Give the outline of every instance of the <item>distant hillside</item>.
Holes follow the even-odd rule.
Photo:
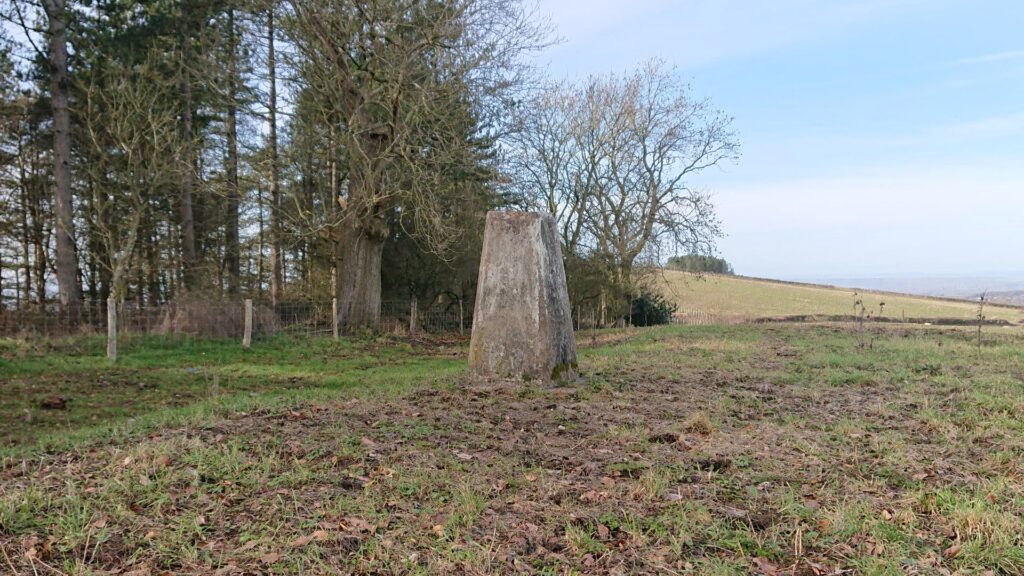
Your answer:
[[[974,299],[983,292],[996,293],[1020,291],[1024,289],[1024,272],[1006,272],[971,275],[920,276],[860,277],[833,278],[821,277],[793,278],[799,281],[808,283],[902,294],[969,299]]]
[[[986,293],[986,298],[991,302],[995,303],[1019,306],[1024,306],[1024,290],[1011,290],[1009,291],[995,291]]]
[[[749,278],[740,276],[706,275],[702,278],[690,273],[664,270],[659,274],[658,285],[666,297],[677,304],[681,312],[691,311],[705,313],[727,318],[746,319],[780,316],[813,315],[849,315],[854,313],[854,290],[828,286]],[[864,304],[873,315],[881,315],[892,318],[946,318],[969,319],[977,315],[977,304],[972,301],[926,297],[882,292],[866,291],[861,293]],[[1021,308],[994,304],[985,307],[985,316],[990,319],[1019,323],[1022,319]]]

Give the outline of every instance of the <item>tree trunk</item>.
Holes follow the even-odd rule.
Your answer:
[[[264,198],[261,186],[257,187],[257,201],[259,208],[257,211],[258,225],[258,251],[256,281],[256,286],[259,296],[263,297],[264,286],[265,264],[264,256],[266,248],[266,240],[264,210]]]
[[[383,247],[389,233],[386,219],[375,199],[379,194],[379,163],[386,144],[384,135],[371,133],[358,136],[359,141],[349,148],[358,149],[363,153],[352,157],[349,176],[348,198],[339,225],[336,260],[337,266],[337,295],[339,310],[339,324],[347,331],[360,328],[378,329],[380,322],[381,288],[381,263]]]
[[[20,217],[21,231],[22,265],[24,277],[23,292],[23,300],[26,306],[31,302],[32,271],[31,266],[30,243],[30,230],[28,220],[28,215],[30,202],[29,197],[30,193],[25,166],[24,151],[19,134],[19,181],[21,194]]]
[[[44,307],[46,300],[46,274],[48,254],[44,219],[47,219],[41,204],[43,192],[41,189],[37,189],[28,196],[29,204],[24,208],[29,214],[29,233],[32,250],[32,273],[35,284],[36,301],[39,307]],[[40,162],[36,162],[33,170],[37,175],[40,170]]]
[[[270,195],[271,208],[270,215],[271,273],[271,295],[272,301],[275,305],[282,299],[284,279],[283,272],[284,262],[281,241],[281,202],[279,186],[279,166],[277,128],[276,58],[274,42],[274,12],[272,6],[268,13],[268,28],[267,32],[268,46],[269,100],[269,141],[271,168]]]
[[[190,73],[191,43],[188,21],[189,8],[184,0],[181,12],[180,63],[180,91],[182,98],[181,107],[182,156],[181,160],[182,178],[179,202],[179,214],[181,229],[181,254],[182,276],[185,292],[194,289],[196,284],[196,265],[195,226],[192,202],[195,173],[195,162],[192,142],[193,138],[193,108],[192,89]]]
[[[160,267],[158,259],[156,224],[152,222],[145,234],[146,242],[145,254],[146,252],[146,280],[151,303],[160,303],[163,299],[159,277],[159,271]]]
[[[346,332],[361,328],[378,329],[380,324],[381,298],[381,263],[384,240],[366,233],[356,226],[346,226],[343,221],[342,239],[336,245],[338,318],[339,327]]]
[[[228,212],[225,233],[225,248],[228,280],[227,291],[230,295],[239,293],[240,272],[239,217],[240,195],[238,176],[237,113],[237,58],[236,35],[233,9],[228,8],[228,19],[229,50],[228,59],[228,106],[226,124],[227,152],[227,177],[228,189],[227,194]]]
[[[36,286],[37,302],[40,308],[44,307],[46,302],[46,281],[47,255],[43,222],[42,223],[43,216],[38,208],[34,211],[33,220],[34,270],[35,274]]]
[[[70,121],[68,103],[66,13],[64,0],[44,0],[42,4],[47,15],[49,27],[49,47],[51,103],[53,119],[54,143],[53,159],[54,163],[55,197],[54,209],[56,242],[56,270],[60,302],[62,309],[75,308],[80,304],[81,292],[78,280],[77,257],[74,239],[74,231],[70,163],[71,146],[70,141]]]

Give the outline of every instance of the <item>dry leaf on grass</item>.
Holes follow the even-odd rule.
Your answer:
[[[780,573],[780,569],[778,565],[768,559],[760,557],[757,557],[752,560],[757,573],[767,576],[775,576]]]

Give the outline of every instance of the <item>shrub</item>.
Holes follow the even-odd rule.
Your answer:
[[[632,304],[630,315],[632,326],[650,326],[671,323],[673,316],[677,309],[676,305],[668,301],[662,296],[645,290],[631,299]]]

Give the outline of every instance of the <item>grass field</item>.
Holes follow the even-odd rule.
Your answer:
[[[215,342],[198,349],[141,351],[114,368],[88,358],[55,353],[41,360],[7,351],[2,362],[5,455],[0,460],[0,570],[21,574],[768,574],[1021,574],[1024,568],[1024,335],[1018,328],[988,328],[980,349],[967,329],[869,326],[862,338],[843,325],[770,325],[656,328],[615,333],[581,352],[582,382],[564,387],[470,380],[464,373],[462,347],[365,340],[343,342],[273,341],[244,352]],[[54,391],[72,398],[63,417],[9,418]]]
[[[801,285],[731,276],[711,275],[700,277],[677,271],[666,271],[656,279],[656,286],[683,311],[697,310],[725,318],[746,319],[799,315],[853,315],[854,290],[811,285]],[[974,319],[977,314],[977,304],[905,295],[871,292],[860,292],[864,304],[875,317],[879,315],[879,303],[886,303],[881,315],[893,318],[945,318]],[[987,318],[1019,323],[1023,317],[1020,307],[986,305],[984,313]]]
[[[461,350],[439,343],[414,347],[405,342],[384,339],[366,340],[293,339],[285,337],[262,342],[250,350],[240,347],[237,341],[188,340],[170,345],[155,336],[149,345],[138,343],[113,366],[102,355],[102,337],[96,343],[74,339],[74,347],[57,345],[47,353],[10,341],[0,348],[0,380],[5,400],[0,405],[0,453],[22,450],[26,444],[36,444],[52,450],[73,440],[80,434],[109,435],[131,420],[157,419],[225,402],[251,402],[252,397],[290,396],[308,389],[334,390],[356,388],[358,392],[413,385],[425,371],[439,376],[458,372],[464,364]],[[56,396],[67,400],[66,409],[48,410],[39,408],[42,400]]]

